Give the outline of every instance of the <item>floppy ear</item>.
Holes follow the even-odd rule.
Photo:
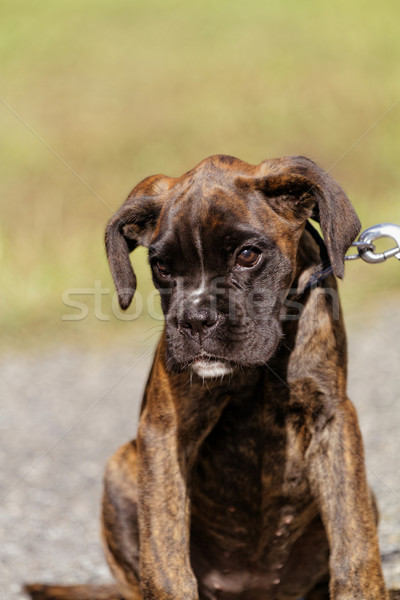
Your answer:
[[[150,243],[157,224],[164,201],[171,184],[171,179],[162,175],[157,175],[145,179],[134,188],[123,205],[113,216],[107,224],[105,236],[106,251],[111,272],[117,292],[120,306],[124,310],[129,307],[136,289],[136,277],[128,255],[139,245],[147,247]]]
[[[266,161],[260,166],[266,175],[257,179],[255,183],[257,188],[263,191],[270,206],[278,213],[287,218],[304,222],[311,216],[320,223],[329,256],[335,275],[342,278],[344,274],[344,258],[346,252],[360,231],[361,225],[356,213],[344,191],[334,179],[309,159],[301,156],[291,156],[280,159]]]

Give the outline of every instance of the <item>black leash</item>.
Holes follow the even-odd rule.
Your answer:
[[[311,222],[307,220],[305,228],[312,236],[314,240],[317,244],[319,246],[322,263],[323,266],[331,267],[329,257],[325,243],[319,233],[314,227]]]
[[[313,289],[321,285],[322,281],[333,272],[333,268],[331,264],[325,243],[319,233],[308,220],[305,227],[305,228],[311,235],[318,246],[320,251],[321,263],[316,269],[302,290],[295,290],[294,295],[300,297],[305,294],[308,290]]]

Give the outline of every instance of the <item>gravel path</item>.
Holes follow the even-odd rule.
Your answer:
[[[98,521],[102,474],[106,459],[121,444],[135,435],[139,402],[151,360],[149,352],[141,356],[130,349],[110,350],[107,355],[78,353],[72,349],[65,348],[39,355],[12,355],[0,357],[0,379],[5,389],[0,407],[1,462],[0,485],[0,528],[2,543],[0,553],[0,599],[21,600],[20,584],[26,580],[77,583],[110,579],[99,542]],[[351,318],[348,323],[350,358],[350,395],[357,407],[366,445],[368,477],[377,495],[381,511],[380,535],[386,580],[390,586],[400,587],[400,480],[398,462],[400,454],[400,306],[394,303],[369,316],[363,331]]]

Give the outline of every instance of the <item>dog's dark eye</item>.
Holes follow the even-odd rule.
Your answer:
[[[255,266],[258,262],[261,256],[261,251],[256,248],[252,247],[247,247],[242,250],[236,257],[236,266],[248,268]]]
[[[162,277],[166,277],[170,275],[170,272],[166,264],[162,261],[158,260],[155,264],[157,270]]]

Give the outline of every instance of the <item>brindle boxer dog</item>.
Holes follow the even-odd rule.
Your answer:
[[[27,586],[33,598],[148,600],[325,600],[381,600],[389,598],[383,578],[376,530],[377,514],[374,499],[366,481],[363,445],[355,410],[346,393],[347,348],[343,320],[337,301],[335,276],[327,276],[319,286],[308,286],[311,276],[321,268],[320,250],[305,225],[310,216],[319,220],[334,274],[343,278],[345,253],[360,230],[360,221],[341,187],[312,161],[299,156],[264,161],[257,167],[228,156],[212,156],[181,177],[151,176],[137,185],[107,226],[106,243],[108,258],[122,309],[129,307],[137,285],[128,254],[139,245],[148,247],[154,282],[160,294],[166,324],[157,351],[144,396],[137,439],[121,447],[111,459],[106,470],[103,510],[104,546],[117,586],[93,587]]]

